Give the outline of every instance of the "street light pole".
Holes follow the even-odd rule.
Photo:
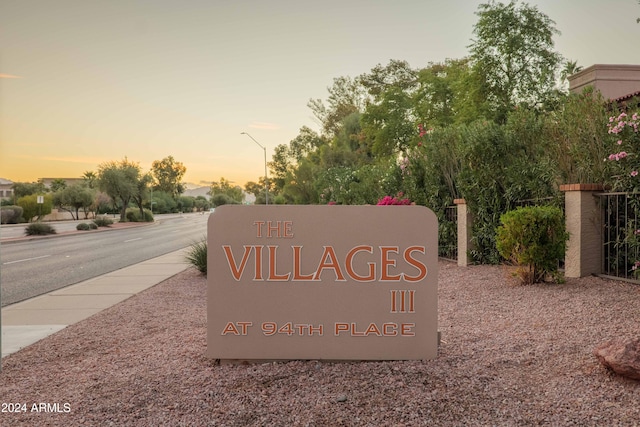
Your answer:
[[[267,163],[266,148],[263,146],[249,134],[245,132],[240,133],[246,135],[250,138],[261,148],[263,149],[264,153],[264,157],[265,179],[265,204],[268,205],[268,186],[267,167]]]

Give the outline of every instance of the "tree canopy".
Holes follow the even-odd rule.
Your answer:
[[[171,155],[158,161],[157,160],[152,163],[152,174],[155,181],[154,189],[158,191],[163,191],[170,194],[175,198],[176,198],[185,191],[186,187],[181,181],[187,170],[183,163],[176,161]]]
[[[120,161],[111,161],[103,163],[98,166],[98,187],[107,194],[115,203],[119,202],[120,214],[120,221],[126,221],[126,210],[129,204],[132,200],[141,201],[143,192],[145,192],[148,179],[141,175],[141,169],[138,163],[131,162],[126,158]],[[141,211],[143,210],[141,204],[139,206]]]
[[[90,207],[95,204],[96,190],[90,188],[85,184],[74,184],[76,185],[67,186],[53,193],[53,204],[60,209],[65,210],[71,213],[73,219],[79,219],[79,211],[82,209],[85,215],[85,218],[87,218]]]
[[[234,185],[223,177],[221,177],[219,181],[211,184],[208,194],[212,197],[212,201],[215,206],[232,203],[242,203],[244,199],[244,194],[242,189],[240,186]]]
[[[469,47],[475,71],[482,79],[495,119],[499,122],[505,122],[507,113],[517,105],[522,104],[531,107],[538,107],[546,103],[553,96],[556,85],[557,70],[562,61],[561,55],[553,50],[554,46],[553,36],[561,33],[555,28],[555,22],[535,7],[525,3],[519,4],[514,0],[507,3],[493,2],[481,4],[476,13],[479,18],[473,29],[474,39]]]

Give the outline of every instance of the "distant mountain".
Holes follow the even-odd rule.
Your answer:
[[[210,200],[210,196],[206,193],[208,193],[210,189],[209,185],[205,187],[188,188],[183,194],[185,196],[189,196],[193,197],[204,196],[208,200]],[[251,194],[245,192],[245,204],[253,204],[255,201],[255,195]]]
[[[196,197],[200,196],[204,196],[205,198],[210,199],[210,196],[206,193],[208,193],[210,189],[211,188],[207,186],[205,187],[200,187],[187,189],[182,195]]]

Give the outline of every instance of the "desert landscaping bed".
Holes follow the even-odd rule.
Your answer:
[[[426,361],[324,363],[312,360],[248,365],[217,365],[206,357],[206,279],[192,268],[142,293],[1,360],[0,393],[2,404],[26,404],[27,412],[0,413],[0,425],[13,426],[347,426],[561,425],[626,426],[640,425],[640,382],[621,377],[604,368],[592,354],[594,347],[613,337],[634,338],[640,334],[640,286],[596,277],[569,280],[563,285],[515,286],[503,266],[478,266],[461,268],[449,262],[440,262],[439,289],[439,328],[442,340],[437,360]],[[32,411],[33,404],[48,403],[42,412]]]

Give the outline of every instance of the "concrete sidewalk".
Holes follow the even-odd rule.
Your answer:
[[[40,340],[70,325],[85,319],[97,313],[165,280],[186,269],[190,266],[184,259],[188,248],[180,250],[94,278],[36,297],[2,308],[2,358]]]

